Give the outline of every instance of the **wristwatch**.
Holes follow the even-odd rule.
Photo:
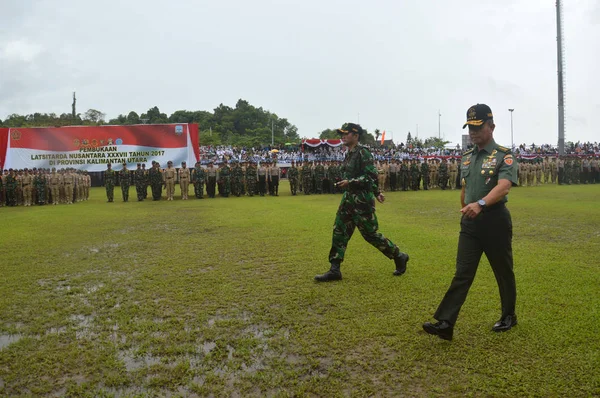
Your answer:
[[[480,198],[477,202],[483,210],[484,207],[485,209],[486,204],[485,200],[481,199]]]

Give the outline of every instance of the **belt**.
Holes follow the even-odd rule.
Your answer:
[[[180,180],[189,179],[186,177],[180,177]]]
[[[166,179],[173,179],[173,177],[166,177]]]
[[[26,184],[22,184],[23,186],[27,186],[31,184],[28,183]]]
[[[482,212],[485,213],[493,212],[494,211],[505,208],[506,207],[505,202],[500,202],[491,206],[487,206],[483,208]]]

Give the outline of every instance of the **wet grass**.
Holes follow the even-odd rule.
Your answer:
[[[345,279],[337,284],[314,284],[312,276],[326,270],[331,230],[340,196],[325,195],[297,196],[264,197],[152,202],[106,203],[101,188],[92,189],[91,201],[68,206],[0,209],[2,258],[0,268],[0,395],[107,396],[179,395],[183,396],[600,396],[600,255],[600,185],[590,186],[549,186],[513,189],[509,204],[513,217],[519,325],[508,333],[494,334],[489,329],[499,316],[499,299],[494,277],[485,259],[456,325],[454,342],[448,343],[423,333],[420,325],[431,318],[453,275],[458,230],[459,198],[458,191],[400,192],[387,194],[388,201],[377,210],[382,232],[412,256],[406,276],[392,277],[393,264],[355,234],[342,269]]]

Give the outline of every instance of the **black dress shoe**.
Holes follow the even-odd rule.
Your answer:
[[[342,280],[342,275],[340,271],[330,270],[325,273],[320,275],[315,276],[315,281],[320,282],[325,282]]]
[[[396,269],[393,274],[394,276],[398,276],[403,275],[406,271],[407,267],[407,263],[409,260],[409,255],[406,253],[400,253],[399,255],[394,258],[395,266],[396,264]]]
[[[449,322],[445,321],[440,321],[433,324],[434,323],[427,322],[423,324],[423,328],[428,334],[436,335],[442,339],[450,341],[453,336],[453,326]]]
[[[500,319],[498,322],[496,322],[492,328],[492,331],[497,332],[502,332],[510,330],[512,327],[517,325],[517,315],[513,314]]]

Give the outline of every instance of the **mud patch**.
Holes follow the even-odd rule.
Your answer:
[[[0,350],[20,340],[23,336],[19,334],[10,334],[6,335],[0,335]]]

